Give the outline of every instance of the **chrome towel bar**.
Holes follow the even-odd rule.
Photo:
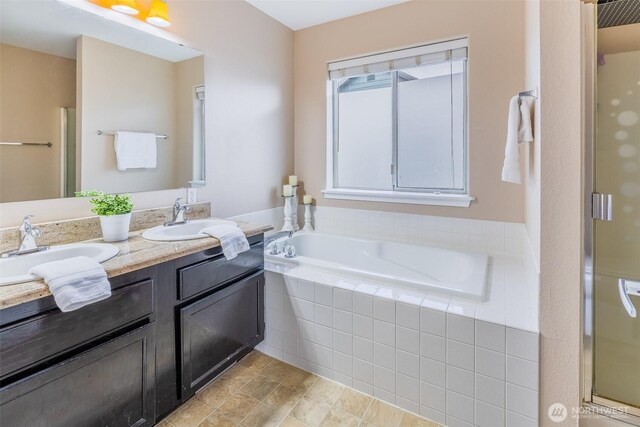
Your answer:
[[[106,131],[98,130],[97,133],[99,135],[115,135],[115,131]],[[166,135],[158,134],[154,136],[159,139],[168,139],[168,136]]]
[[[28,143],[16,141],[14,142],[0,142],[0,145],[13,146],[46,146],[50,148],[53,144],[51,142],[41,143]]]

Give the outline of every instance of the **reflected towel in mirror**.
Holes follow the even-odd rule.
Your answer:
[[[157,148],[156,135],[152,133],[116,131],[114,139],[114,146],[116,157],[117,169],[121,171],[136,168],[156,168],[157,164]]]

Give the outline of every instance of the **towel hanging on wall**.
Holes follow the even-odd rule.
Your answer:
[[[502,181],[520,184],[521,178],[519,148],[519,143],[524,143],[533,142],[533,136],[531,115],[534,99],[529,97],[521,97],[517,95],[510,100],[507,132],[507,136],[505,148],[505,157],[502,172]]]
[[[117,169],[121,171],[136,168],[156,168],[157,164],[157,150],[156,135],[152,133],[116,131],[114,139],[114,146],[116,157]]]

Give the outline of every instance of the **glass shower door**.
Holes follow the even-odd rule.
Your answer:
[[[597,75],[597,94],[596,133],[594,155],[594,192],[611,195],[612,205],[612,217],[610,221],[594,221],[593,250],[594,273],[593,280],[593,373],[592,396],[593,402],[612,407],[626,406],[629,413],[640,416],[640,50],[611,49],[603,53],[604,46],[599,43]],[[598,30],[599,41],[604,38]]]

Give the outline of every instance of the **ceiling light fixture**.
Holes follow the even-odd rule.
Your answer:
[[[140,12],[137,5],[136,0],[115,0],[111,6],[112,9],[125,14],[132,15],[138,15]]]
[[[169,21],[168,14],[168,8],[165,0],[153,0],[147,17],[146,21],[151,24],[160,27],[167,27],[171,25]]]

